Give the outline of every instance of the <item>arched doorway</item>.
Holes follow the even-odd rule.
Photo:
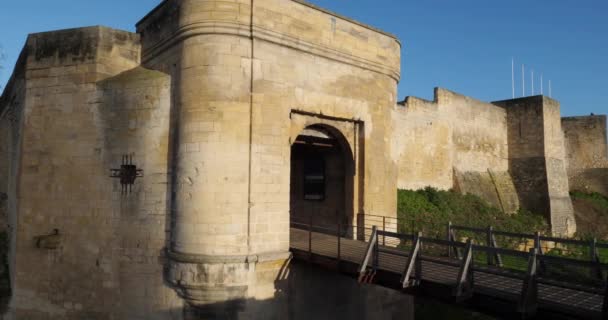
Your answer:
[[[354,163],[353,154],[347,141],[340,131],[330,126],[317,124],[306,127],[297,137],[291,147],[290,216],[292,221],[309,224],[312,220],[314,226],[325,226],[348,225],[352,224],[354,215],[353,203]]]

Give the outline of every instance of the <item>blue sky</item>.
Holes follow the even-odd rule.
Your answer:
[[[606,114],[608,110],[608,0],[512,0],[506,1],[486,0],[311,0],[315,4],[397,35],[403,44],[402,57],[402,79],[399,85],[399,99],[411,95],[432,99],[433,88],[439,86],[487,101],[511,98],[511,57],[516,60],[516,96],[521,96],[521,63],[526,65],[526,94],[531,94],[529,70],[535,70],[535,87],[537,94],[540,87],[539,73],[543,72],[545,95],[548,90],[548,79],[552,80],[552,95],[561,102],[563,115]],[[161,0],[138,0],[134,1],[114,0],[24,0],[14,1],[4,0],[0,7],[0,44],[6,58],[2,63],[5,67],[0,73],[0,85],[5,85],[28,33],[80,26],[102,25],[134,31],[134,24]]]

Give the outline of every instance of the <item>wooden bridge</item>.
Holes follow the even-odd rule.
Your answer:
[[[590,319],[608,319],[608,295],[606,277],[608,266],[599,260],[598,249],[608,249],[608,244],[542,236],[538,234],[523,234],[448,225],[445,238],[426,237],[419,233],[415,234],[397,233],[395,220],[387,224],[386,218],[379,217],[375,222],[369,216],[357,220],[365,222],[358,226],[322,226],[307,222],[291,221],[291,249],[295,259],[302,260],[357,277],[360,282],[373,283],[400,290],[417,287],[449,289],[452,297],[458,302],[477,296],[500,300],[512,305],[524,317],[533,316],[539,310]],[[584,256],[577,255],[573,252],[590,253]],[[480,234],[485,241],[475,241]],[[464,235],[459,240],[457,233]],[[575,251],[571,248],[581,247]]]

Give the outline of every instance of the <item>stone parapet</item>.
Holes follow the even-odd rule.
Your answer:
[[[143,61],[150,59],[189,37],[208,34],[219,34],[232,35],[246,38],[250,37],[355,66],[364,69],[388,75],[398,81],[400,77],[400,42],[393,36],[301,1],[270,0],[238,1],[202,1],[168,0],[159,5],[154,11],[139,22],[137,28],[143,39]]]

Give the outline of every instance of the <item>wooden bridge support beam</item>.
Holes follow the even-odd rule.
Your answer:
[[[421,247],[421,240],[422,234],[419,232],[414,238],[412,247],[408,256],[408,261],[401,280],[402,288],[406,288],[420,284],[421,272],[421,262],[419,258],[419,255]],[[414,280],[410,281],[411,275],[415,267],[415,276]]]
[[[526,277],[524,281],[518,306],[518,311],[525,317],[533,316],[536,312],[538,307],[538,296],[537,273],[537,258],[538,250],[535,248],[531,248],[528,261],[528,267]]]
[[[373,226],[371,235],[362,261],[360,265],[358,281],[361,283],[366,282],[366,283],[371,282],[376,270],[374,269],[377,267],[378,251],[378,236],[377,227]],[[367,269],[370,259],[373,259],[372,264],[373,268],[371,274]]]
[[[455,287],[454,288],[453,295],[459,300],[467,299],[471,297],[473,293],[473,285],[474,283],[472,266],[473,264],[473,243],[471,239],[468,239],[467,242],[464,255],[458,275]]]

